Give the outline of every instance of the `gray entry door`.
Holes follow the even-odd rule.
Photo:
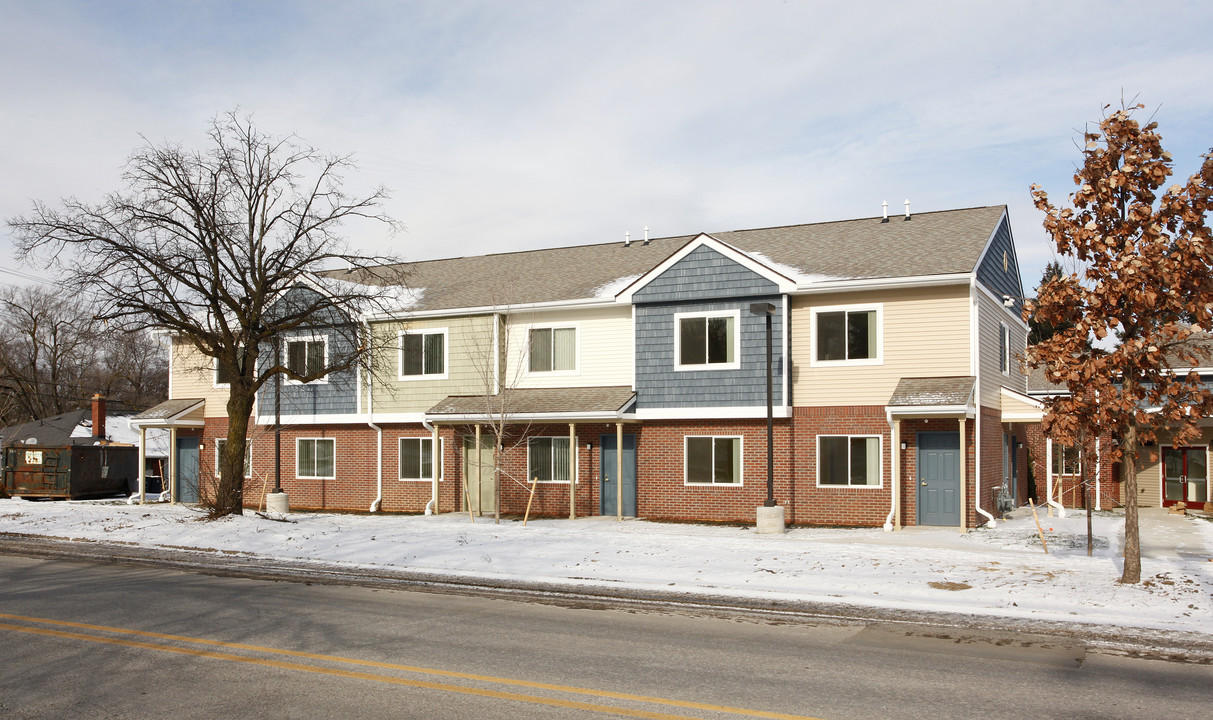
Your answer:
[[[186,503],[197,503],[199,499],[198,477],[199,469],[199,438],[195,437],[183,436],[176,439],[176,479],[173,492],[173,497],[177,502]]]
[[[600,459],[600,514],[604,516],[617,516],[618,491],[617,484],[620,480],[617,470],[616,435],[602,435],[600,439],[601,454]],[[636,435],[626,433],[623,437],[623,505],[622,516],[636,517]]]
[[[960,526],[960,457],[958,432],[919,432],[917,436],[917,521],[918,525]]]

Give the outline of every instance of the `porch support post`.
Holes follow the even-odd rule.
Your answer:
[[[138,485],[139,487],[139,500],[140,504],[145,504],[146,468],[146,427],[141,425],[139,430],[140,434],[139,451]]]
[[[483,480],[481,462],[481,426],[478,422],[475,426],[475,448],[474,452],[477,483],[476,482],[478,494],[476,504],[476,512],[480,513],[482,509],[480,500],[482,496],[482,490],[481,485]],[[467,493],[469,514],[473,513],[470,492],[470,487]]]
[[[960,526],[961,531],[967,530],[967,435],[966,430],[967,418],[962,415],[959,419],[960,472],[961,509]],[[976,498],[976,503],[980,504],[980,498]]]
[[[1051,438],[1046,438],[1046,503],[1048,507],[1047,516],[1052,517],[1054,513],[1053,508],[1053,479],[1052,466],[1053,442]]]
[[[617,479],[616,489],[617,497],[617,521],[622,521],[622,511],[623,485],[622,476],[624,471],[623,466],[623,424],[620,422],[616,422],[616,457]]]
[[[1096,459],[1095,476],[1095,491],[1094,510],[1098,511],[1101,510],[1100,494],[1101,492],[1101,469],[1102,465],[1101,456],[1100,439],[1096,437],[1095,446],[1095,455]]]
[[[179,496],[177,474],[178,459],[177,450],[177,428],[170,428],[169,435],[170,433],[169,442],[170,446],[169,451],[169,485],[172,504],[179,504]]]
[[[901,514],[901,466],[903,459],[900,442],[901,434],[901,419],[894,421],[892,444],[893,445],[892,482],[894,505],[894,529],[901,529],[902,525]]]
[[[569,519],[576,519],[575,498],[576,468],[576,461],[578,450],[576,445],[575,428],[575,423],[569,423],[569,439],[570,443],[569,464],[569,492],[570,498]]]

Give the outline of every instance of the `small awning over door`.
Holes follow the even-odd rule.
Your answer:
[[[934,416],[971,417],[975,416],[974,393],[977,378],[970,376],[950,377],[901,378],[887,404],[887,412],[890,418],[930,417]]]
[[[635,403],[635,392],[628,386],[574,388],[532,388],[510,389],[493,396],[477,395],[449,396],[425,413],[428,421],[447,423],[455,422],[482,423],[504,415],[519,421],[544,422],[614,422],[622,420]]]

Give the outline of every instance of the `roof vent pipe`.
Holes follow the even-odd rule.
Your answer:
[[[643,244],[648,246],[649,242],[649,227],[646,225],[644,228],[644,239]]]
[[[629,247],[630,245],[630,231],[625,231],[625,236],[624,247]]]
[[[882,223],[886,223],[889,221],[888,214],[888,205],[887,200],[882,202]]]
[[[907,221],[911,219],[910,200],[907,198],[904,203],[905,207],[905,220]]]

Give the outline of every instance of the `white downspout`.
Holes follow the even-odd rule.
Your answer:
[[[437,458],[436,462],[432,461],[432,468],[435,466],[446,468],[442,461],[442,452],[441,443],[437,429],[427,421],[423,419],[421,423],[425,429],[431,433],[433,454]],[[424,514],[428,516],[437,513],[439,489],[439,473],[432,469],[432,496],[430,500],[425,507]]]
[[[367,400],[368,416],[367,425],[377,433],[377,494],[368,511],[374,513],[379,511],[381,506],[383,493],[382,452],[382,429],[373,422],[373,389],[371,379],[368,375],[367,384]]]
[[[996,527],[996,520],[993,515],[986,511],[981,506],[981,462],[982,450],[980,442],[981,438],[981,419],[980,400],[978,400],[975,422],[975,441],[973,445],[975,453],[975,505],[977,512],[989,519],[985,525],[991,528]]]
[[[900,451],[899,424],[890,417],[888,421],[890,426],[891,450],[891,505],[889,513],[883,526],[884,532],[891,532],[895,529],[894,520],[899,506],[900,474]]]
[[[1101,457],[1100,441],[1097,437],[1095,444],[1096,465],[1095,470],[1096,490],[1094,504],[1094,510],[1099,511],[1102,509],[1100,500],[1101,488],[1101,468],[1102,464]]]
[[[996,526],[995,517],[981,507],[982,449],[982,388],[981,337],[980,333],[981,327],[980,301],[976,285],[977,281],[975,272],[970,281],[970,290],[972,301],[971,331],[970,336],[973,344],[971,359],[976,372],[975,397],[974,405],[976,409],[974,429],[975,475],[975,507],[978,513],[988,518],[987,526],[992,528]],[[964,437],[960,446],[965,447]],[[908,199],[907,201],[907,217],[908,215]],[[966,460],[962,456],[962,464]]]

